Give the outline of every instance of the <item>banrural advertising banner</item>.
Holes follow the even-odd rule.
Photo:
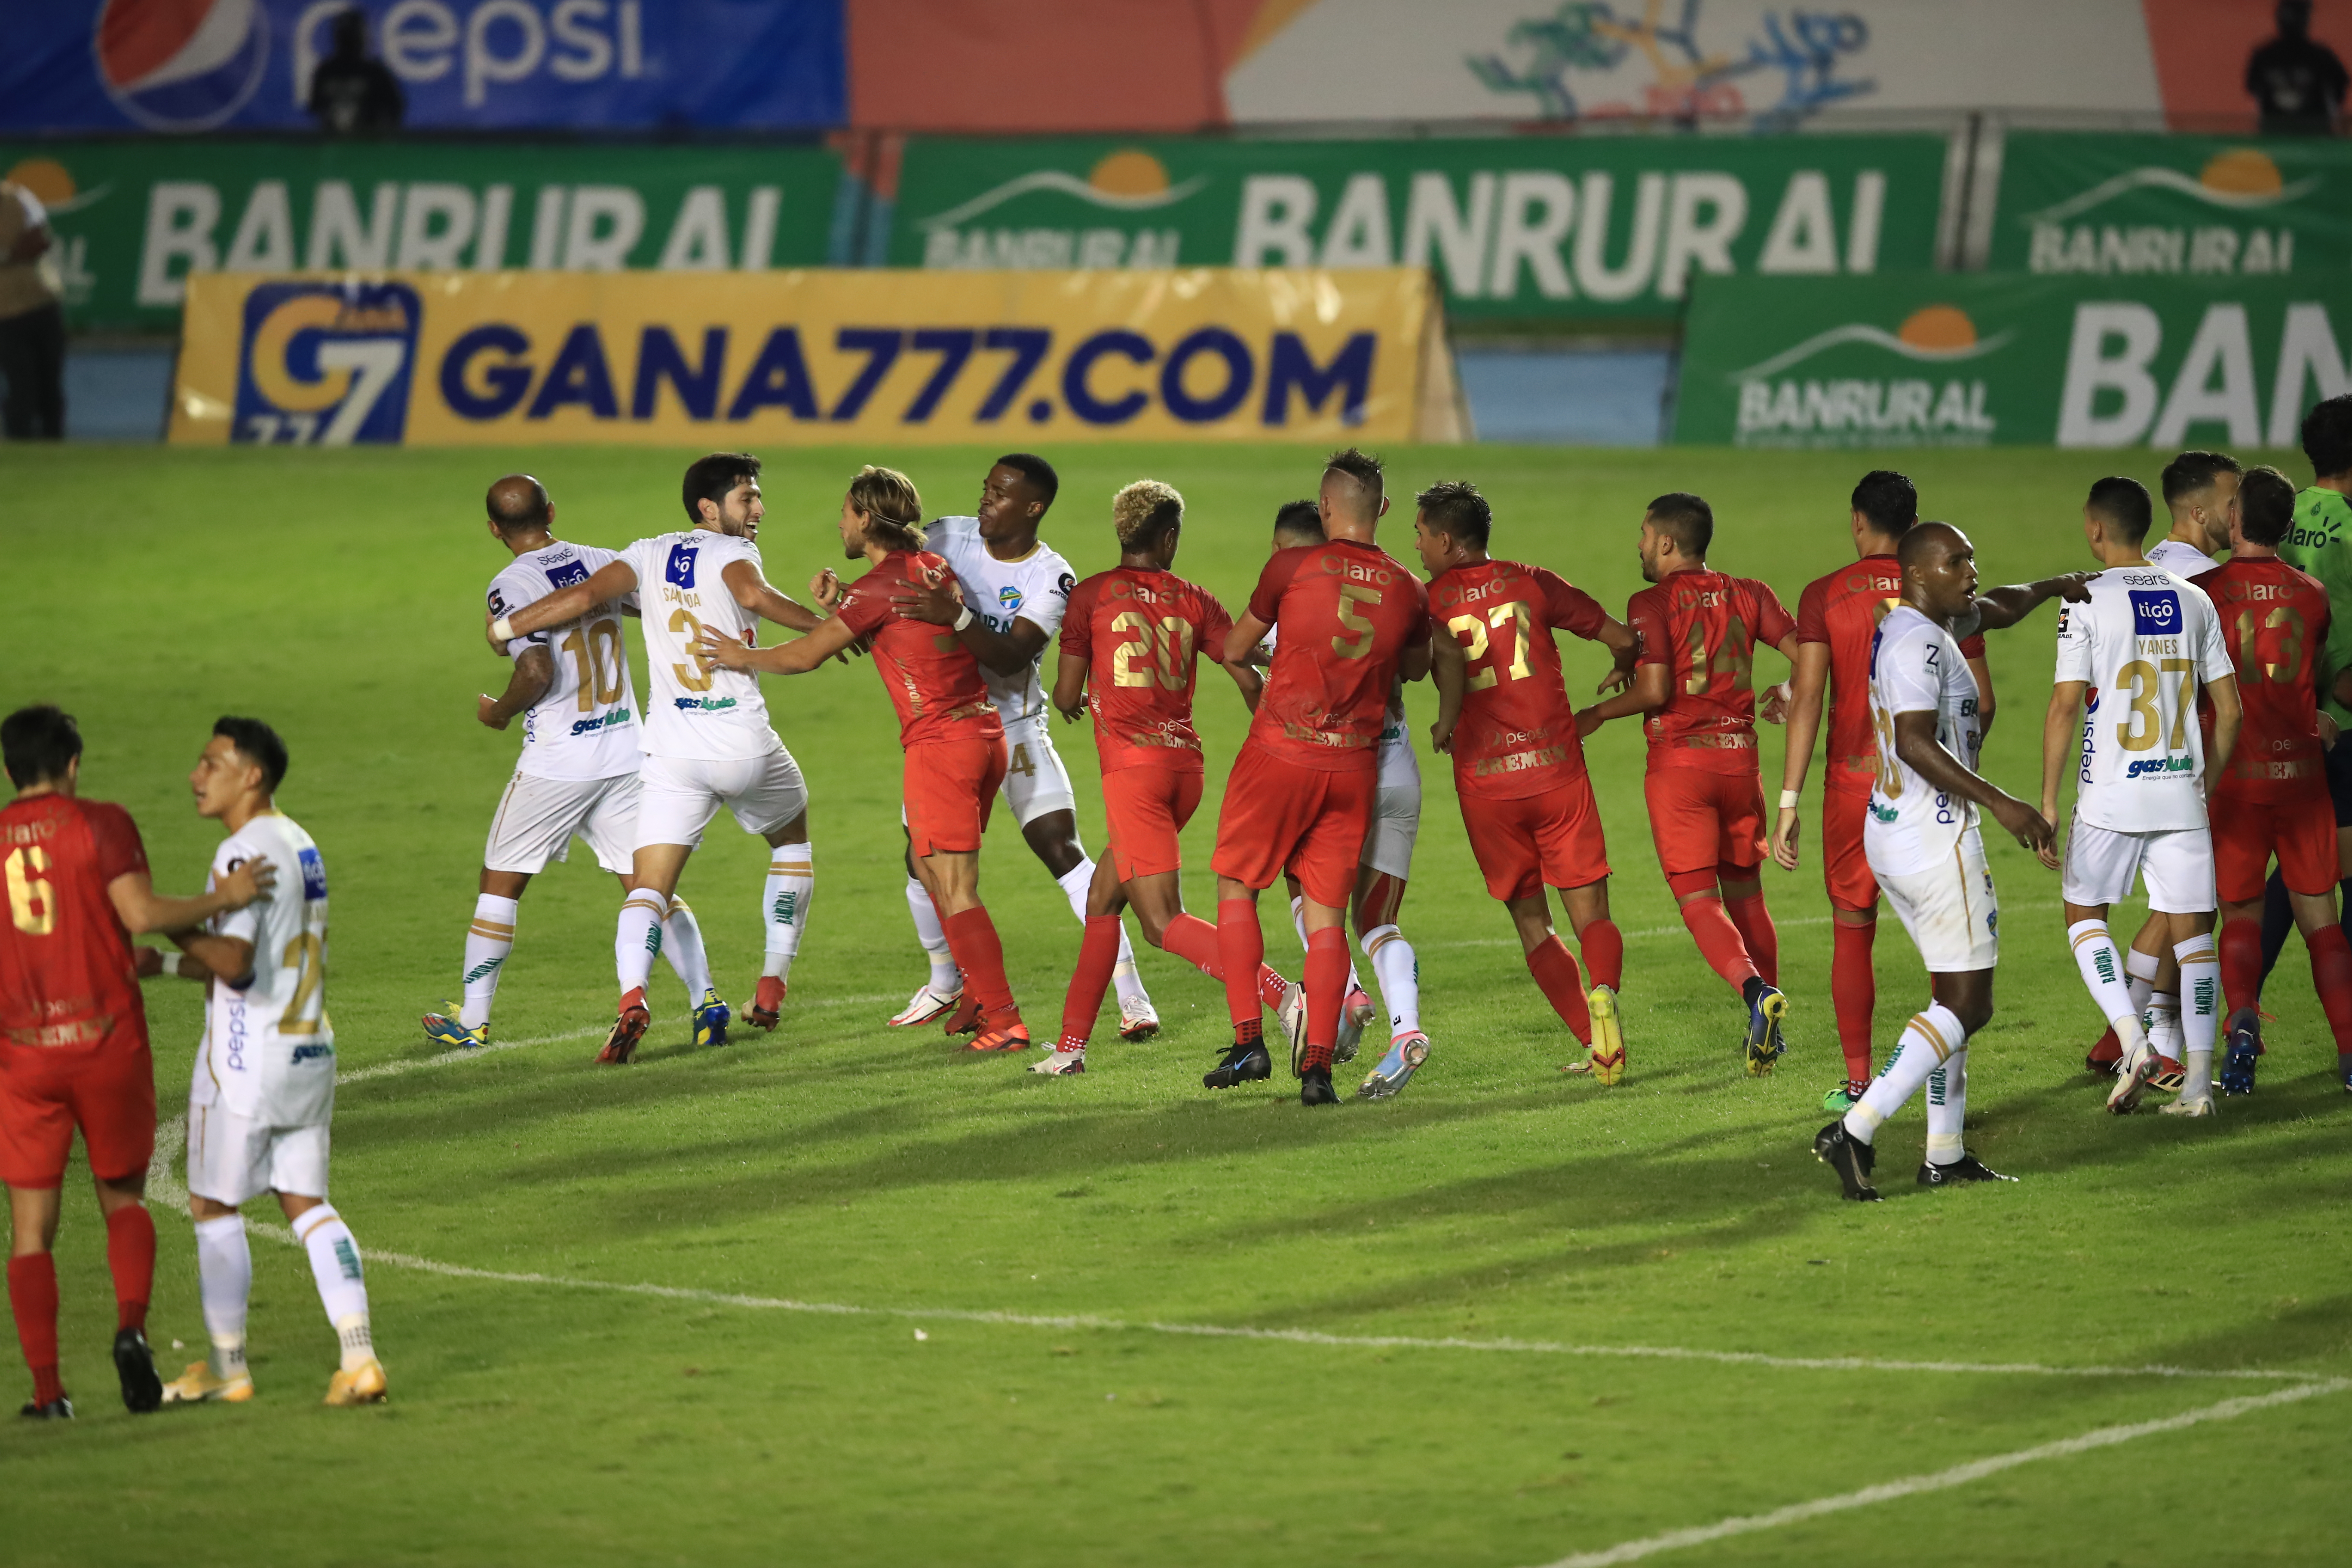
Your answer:
[[[2040,278],[2014,273],[1893,276],[1850,281],[1711,279],[1694,293],[1682,356],[1675,431],[1677,443],[1812,448],[2029,444],[2074,447],[2293,447],[2304,415],[2317,400],[2352,391],[2352,292],[2336,279]]]
[[[889,253],[892,263],[936,269],[1155,268],[1185,265],[1297,268],[1431,267],[1440,275],[1451,316],[1497,320],[1672,319],[1691,279],[1701,276],[1846,277],[1933,265],[1946,142],[1935,135],[1825,135],[1779,138],[1597,136],[1339,141],[1102,140],[910,141],[900,174]]]
[[[2018,132],[2006,136],[1991,258],[1992,268],[2046,275],[2263,277],[2279,275],[2339,282],[2352,267],[2352,143],[2323,137],[2252,141],[2201,136]]]
[[[0,145],[0,170],[32,190],[49,210],[69,323],[84,331],[154,331],[176,329],[186,278],[203,271],[560,268],[753,271],[824,264],[842,175],[836,157],[815,147],[469,145],[452,142],[180,142],[146,141]]]
[[[168,437],[175,443],[294,445],[583,442],[714,447],[976,442],[1039,446],[1093,438],[1367,441],[1460,438],[1451,363],[1425,271],[1244,271],[1204,268],[1161,272],[995,273],[923,277],[877,269],[709,274],[688,280],[640,273],[384,273],[308,276],[205,273],[190,279]]]

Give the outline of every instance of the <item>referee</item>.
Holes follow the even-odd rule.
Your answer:
[[[0,377],[5,378],[5,428],[8,439],[60,439],[64,433],[63,374],[66,335],[58,290],[40,261],[54,243],[45,208],[32,191],[12,181],[0,180]]]

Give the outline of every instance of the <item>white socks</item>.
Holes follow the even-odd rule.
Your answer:
[[[964,977],[953,959],[940,917],[927,891],[919,879],[910,875],[906,884],[906,899],[920,942],[927,954],[930,971],[929,984],[933,991],[950,995],[961,990]]]
[[[805,842],[774,847],[763,892],[763,917],[766,923],[762,975],[786,979],[803,934],[814,887],[813,847]]]
[[[1413,950],[1394,924],[1388,924],[1363,934],[1362,945],[1374,969],[1391,1016],[1391,1037],[1419,1031],[1417,959]]]
[[[669,900],[662,894],[644,888],[630,892],[620,909],[616,926],[615,949],[617,980],[622,995],[647,987],[653,962],[662,948],[664,923],[669,914]]]
[[[2069,926],[2067,935],[2079,971],[2095,1005],[2116,1031],[2126,1061],[2146,1043],[2139,1005],[2135,1003],[2127,984],[2125,963],[2105,920],[2087,920]]]
[[[2160,1057],[2178,1062],[2182,1057],[2182,1030],[2179,995],[2152,991],[2143,1018],[2148,1044]]]
[[[688,992],[689,1006],[698,1006],[704,995],[713,984],[702,935],[694,913],[682,899],[672,897],[668,914],[663,923],[663,953]]]
[[[252,1269],[250,1251],[242,1215],[233,1215],[194,1223],[202,1312],[212,1346],[212,1366],[215,1375],[227,1379],[246,1374],[246,1328]]]
[[[1112,978],[1122,1004],[1139,1001],[1150,1003],[1136,963],[1131,942],[1122,918],[1117,959]],[[1056,880],[1081,925],[1087,920],[1087,902],[1097,864],[1090,858],[1082,858],[1078,866]]]
[[[2185,1053],[2181,1058],[2187,1077],[2179,1099],[2184,1104],[2210,1100],[2212,1086],[2211,1065],[2221,1009],[2218,949],[2210,932],[2178,943],[2172,951],[2179,970],[2179,1016]]]
[[[512,948],[519,904],[516,900],[479,894],[466,942],[460,1024],[467,1028],[478,1028],[488,1022],[503,964]]]
[[[1965,1153],[1963,1132],[1967,1088],[1966,1067],[1967,1048],[1964,1044],[1927,1077],[1926,1160],[1929,1164],[1945,1165],[1958,1163]]]
[[[1294,928],[1304,950],[1309,945],[1304,921],[1304,897],[1293,897],[1290,901]],[[1348,980],[1348,994],[1362,991],[1363,987],[1353,962],[1353,954],[1351,950]]]
[[[368,1304],[360,1256],[352,1234],[331,1205],[323,1203],[301,1214],[293,1223],[294,1234],[306,1248],[323,1307],[341,1341],[342,1371],[354,1371],[373,1358]]]
[[[1866,1144],[1874,1142],[1876,1130],[1916,1093],[1937,1068],[1945,1067],[1965,1048],[1967,1035],[1956,1015],[1937,1003],[1910,1020],[1892,1060],[1857,1103],[1847,1111],[1843,1122],[1849,1135]],[[1955,1113],[1950,1131],[1958,1137],[1958,1119]]]
[[[2135,1011],[2143,1014],[2147,1011],[2154,993],[2154,984],[2159,973],[2161,961],[2159,956],[2142,952],[2135,947],[2126,951],[2125,957],[2127,990]]]

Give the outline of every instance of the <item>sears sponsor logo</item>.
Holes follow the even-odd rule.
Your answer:
[[[2178,594],[2171,591],[2141,592],[2133,590],[2128,595],[2133,611],[2136,636],[2175,636],[2182,630],[2182,616]]]
[[[91,45],[96,74],[110,100],[132,122],[152,131],[192,132],[215,128],[236,114],[258,89],[269,57],[270,29],[257,0],[106,0],[96,16]]]
[[[244,301],[238,376],[230,439],[236,444],[341,446],[358,443],[396,444],[403,438],[421,305],[414,289],[401,283],[268,282],[256,287]]]

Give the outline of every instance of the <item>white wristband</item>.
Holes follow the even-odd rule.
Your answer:
[[[513,640],[517,635],[512,627],[509,617],[501,616],[492,622],[491,628],[492,636],[502,642]]]
[[[177,976],[180,973],[183,954],[176,951],[165,950],[160,953],[160,973],[166,976]]]
[[[1799,791],[1784,789],[1780,794],[1779,805],[1782,809],[1792,809],[1798,806],[1801,798]]]
[[[964,605],[952,626],[953,630],[960,633],[970,626],[974,618],[974,615],[969,605]]]

